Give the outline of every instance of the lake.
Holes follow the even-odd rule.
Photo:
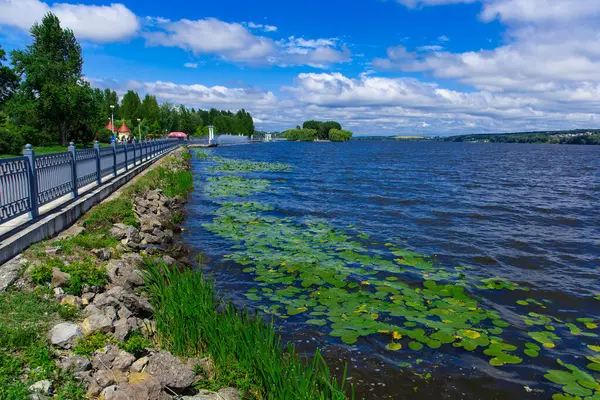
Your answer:
[[[204,273],[214,274],[220,294],[238,305],[258,310],[280,327],[283,336],[308,354],[320,347],[337,374],[348,364],[348,377],[359,397],[378,399],[415,398],[547,398],[569,394],[585,397],[600,396],[600,198],[600,147],[469,143],[353,141],[346,143],[273,143],[215,148],[198,153],[192,163],[197,185],[187,207],[184,240],[197,253]]]

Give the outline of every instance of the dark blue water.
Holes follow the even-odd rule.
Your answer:
[[[371,141],[356,141],[344,144],[312,143],[277,143],[217,148],[213,155],[257,161],[283,162],[294,166],[292,173],[262,174],[272,181],[272,190],[255,198],[275,207],[281,215],[299,218],[308,216],[322,218],[339,229],[351,228],[370,235],[374,243],[393,241],[419,253],[434,256],[440,264],[472,266],[471,273],[483,277],[500,276],[530,287],[529,297],[542,297],[552,302],[545,313],[562,318],[571,315],[599,318],[600,301],[592,299],[600,290],[600,146],[574,146]],[[420,354],[417,371],[406,371],[398,366],[404,359],[402,354],[386,352],[377,338],[362,338],[356,345],[348,346],[295,319],[276,321],[287,339],[294,341],[309,352],[317,346],[323,348],[335,367],[340,360],[349,364],[351,379],[360,395],[370,398],[505,398],[516,395],[522,398],[549,398],[557,389],[544,382],[543,373],[552,366],[547,360],[510,367],[494,368],[489,365],[486,358],[452,348],[426,351]],[[261,308],[243,296],[247,287],[253,284],[253,276],[241,272],[243,267],[223,262],[223,257],[231,253],[233,244],[207,231],[202,225],[212,220],[217,205],[202,191],[206,165],[194,160],[197,188],[190,198],[184,236],[189,245],[204,255],[203,268],[215,275],[220,292],[240,305]],[[510,320],[513,293],[499,292],[480,300]],[[576,347],[562,349],[557,355],[578,357]]]

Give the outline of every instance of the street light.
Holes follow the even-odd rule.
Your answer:
[[[115,105],[110,105],[111,111],[111,125],[112,133],[113,139],[115,135],[114,124],[114,111]]]
[[[141,119],[139,118],[136,120],[138,121],[139,129],[139,140],[141,143]]]

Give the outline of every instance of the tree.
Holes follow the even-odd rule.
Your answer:
[[[352,132],[345,130],[335,129],[331,129],[329,132],[329,139],[334,142],[344,142],[350,140],[352,137]]]
[[[0,107],[14,94],[18,87],[19,83],[19,78],[11,68],[3,65],[3,62],[6,61],[6,53],[0,45]]]
[[[89,85],[83,80],[81,48],[72,31],[61,27],[59,19],[53,13],[49,13],[44,16],[41,23],[35,23],[30,31],[34,42],[22,51],[17,50],[12,53],[12,58],[16,73],[24,77],[19,89],[23,100],[35,102],[40,122],[48,130],[58,132],[61,144],[66,145],[69,133],[73,128],[73,121],[83,122],[88,117],[86,109],[79,102],[84,101],[85,106],[90,104],[87,100],[91,93]]]
[[[329,133],[332,129],[341,130],[342,130],[342,128],[341,124],[335,121],[327,121],[322,124],[323,129],[325,138],[329,138]]]
[[[114,119],[116,120],[121,118],[120,107],[119,102],[119,98],[116,92],[106,88],[103,94],[103,98],[102,111],[104,115],[109,118],[113,116],[114,111]],[[114,105],[114,110],[109,106]]]
[[[141,117],[141,101],[139,96],[134,90],[129,90],[123,97],[120,110],[122,118],[134,121]]]
[[[160,108],[157,101],[156,97],[148,94],[147,93],[141,104],[140,116],[139,118],[146,120],[151,124],[159,119],[160,113]]]

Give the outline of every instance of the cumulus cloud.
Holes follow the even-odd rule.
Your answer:
[[[47,3],[37,0],[0,0],[0,24],[14,27],[27,31],[35,22],[39,22],[47,12],[51,12],[58,16],[63,26],[72,29],[78,39],[100,42],[111,42],[123,40],[132,37],[138,32],[140,25],[137,16],[122,4],[112,4],[108,6],[100,6],[79,4],[55,3],[51,6]]]
[[[211,54],[219,56],[228,61],[259,65],[278,65],[282,66],[299,65],[307,65],[319,68],[326,68],[332,64],[350,61],[350,51],[335,39],[308,39],[291,37],[277,41],[270,38],[253,34],[248,28],[266,26],[249,23],[245,25],[238,23],[231,23],[212,18],[191,21],[186,19],[180,21],[160,23],[153,19],[153,28],[143,34],[147,41],[147,45],[179,47],[197,54]]]
[[[213,107],[232,110],[251,107],[255,109],[271,108],[276,104],[277,100],[276,96],[271,92],[253,88],[245,87],[207,86],[200,84],[187,85],[161,81],[150,82],[130,81],[125,84],[125,87],[137,90],[143,93],[150,93],[157,96],[160,101],[181,104],[191,107],[207,109]]]

